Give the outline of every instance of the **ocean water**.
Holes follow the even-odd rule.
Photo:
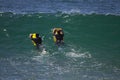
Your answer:
[[[15,1],[17,0],[0,0],[0,34],[1,38],[0,39],[0,80],[119,80],[120,78],[120,20],[120,8],[119,10],[120,1],[118,0],[60,0],[24,0],[26,1],[21,0]],[[54,44],[52,36],[52,32],[51,30],[55,27],[59,27],[63,28],[65,36],[64,37],[65,45],[59,47]],[[42,51],[36,50],[29,38],[29,34],[34,32],[39,33],[42,37],[43,41],[43,45],[46,49]]]

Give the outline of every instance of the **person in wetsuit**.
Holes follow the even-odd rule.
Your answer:
[[[56,44],[59,44],[64,43],[63,36],[64,38],[64,34],[62,28],[57,28],[53,29],[53,37]]]
[[[32,33],[34,34],[30,34],[29,37],[30,37],[32,41],[34,46],[36,46],[37,49],[39,49],[39,48],[42,43],[42,39],[39,35],[38,33]]]

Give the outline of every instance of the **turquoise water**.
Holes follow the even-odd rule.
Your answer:
[[[119,38],[120,32],[120,16],[110,15],[106,15],[94,14],[86,15],[74,13],[74,14],[52,13],[44,13],[24,14],[2,13],[0,13],[0,37],[1,35],[0,42],[0,80],[55,80],[119,80],[120,78],[120,58],[119,60],[120,54],[120,36]],[[65,35],[64,37],[65,45],[61,47],[57,47],[54,43],[52,38],[52,34],[51,30],[55,27],[62,27],[64,31]],[[29,38],[29,33],[34,33],[32,32],[36,32],[38,33],[42,36],[43,40],[43,44],[46,49],[46,51],[40,51],[35,49],[30,39]]]

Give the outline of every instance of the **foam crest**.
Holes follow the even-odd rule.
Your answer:
[[[62,11],[63,14],[71,14],[76,13],[80,14],[82,12],[78,9],[72,9],[68,11]]]
[[[92,57],[90,53],[88,52],[83,52],[75,51],[73,48],[71,52],[67,52],[66,55],[66,56],[70,57],[79,58],[91,58]]]

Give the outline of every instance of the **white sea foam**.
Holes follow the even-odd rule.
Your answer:
[[[39,62],[44,62],[42,61],[46,58],[45,57],[49,56],[47,54],[49,53],[44,49],[41,51],[35,51],[31,52],[38,55],[33,56],[32,59],[33,60]]]
[[[67,23],[71,21],[71,19],[67,19],[63,22],[66,23]]]
[[[90,53],[88,52],[82,52],[76,51],[73,49],[71,49],[72,51],[66,53],[66,56],[77,58],[79,57],[84,58],[91,58],[92,57]]]
[[[68,11],[62,11],[63,15],[65,12],[65,14],[69,14],[78,13],[80,14],[82,12],[78,9],[72,9]]]
[[[47,51],[44,49],[46,48],[44,48],[41,53],[42,54],[47,54]]]
[[[5,33],[6,37],[9,37],[9,35],[7,31],[8,30],[4,28],[3,30]]]

